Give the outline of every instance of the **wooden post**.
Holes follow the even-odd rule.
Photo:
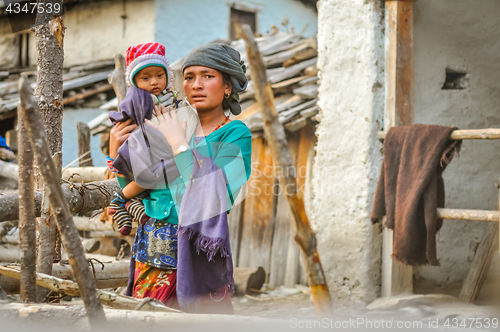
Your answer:
[[[118,104],[125,98],[127,90],[127,86],[125,77],[126,67],[126,61],[122,54],[117,54],[115,57],[115,70],[108,76],[108,81],[112,86],[115,92],[117,98]],[[110,221],[112,224],[112,218],[109,214],[109,209],[105,208],[103,212],[100,214],[99,219],[102,221]],[[105,144],[109,146],[110,131],[105,131],[107,132],[101,133],[101,142],[106,141],[108,142]],[[105,179],[111,179],[116,177],[116,173],[112,173],[108,168],[105,175]]]
[[[475,254],[469,271],[464,281],[459,297],[460,301],[471,303],[476,301],[480,294],[483,285],[486,279],[496,250],[499,230],[499,222],[489,222],[485,230]]]
[[[413,0],[386,0],[385,5],[386,29],[386,69],[385,73],[386,77],[386,115],[389,121],[385,122],[387,131],[392,126],[409,125],[413,123],[413,84],[414,79],[413,64]]]
[[[385,69],[386,104],[385,131],[394,126],[413,124],[413,0],[386,0],[385,7],[386,64]],[[393,247],[393,231],[384,227],[383,234],[382,273],[382,296],[392,296],[403,293],[413,293],[413,267],[402,264],[392,259]]]
[[[309,285],[317,313],[321,316],[331,315],[332,305],[326,279],[321,264],[316,245],[316,237],[310,225],[305,209],[303,199],[298,194],[296,176],[293,172],[283,172],[279,180],[289,203],[293,218],[297,228],[295,239],[303,251],[303,258],[308,274]],[[256,93],[256,98],[260,105],[264,124],[264,131],[273,155],[276,166],[284,170],[294,169],[283,126],[278,119],[278,114],[275,107],[272,87],[268,80],[262,57],[254,38],[252,30],[248,25],[243,25],[243,29],[246,48],[251,69],[251,74]]]
[[[462,301],[471,303],[476,301],[480,294],[483,285],[487,277],[496,249],[496,240],[500,244],[498,237],[500,233],[499,228],[500,219],[499,222],[489,222],[485,230],[475,254],[469,271],[466,278],[463,283],[459,298]],[[499,210],[500,208],[500,191],[499,193]],[[499,189],[500,187],[500,182],[497,182]],[[499,218],[500,216],[500,210],[499,212]]]
[[[108,82],[112,85],[119,103],[123,100],[125,96],[127,91],[127,87],[125,78],[126,64],[125,58],[120,54],[115,55],[115,70],[110,74],[108,78]]]
[[[78,149],[78,157],[85,155],[79,162],[79,167],[86,167],[93,166],[93,163],[90,150],[90,130],[87,124],[82,122],[78,121],[76,125],[77,127]]]
[[[34,209],[34,185],[33,162],[33,154],[23,119],[21,115],[22,112],[20,104],[18,111],[18,137],[19,189],[19,232],[21,256],[20,296],[22,302],[36,302],[36,223]]]
[[[31,144],[34,149],[34,154],[37,161],[42,179],[47,191],[51,208],[55,215],[55,220],[61,233],[63,243],[68,255],[70,264],[79,287],[78,287],[86,308],[91,326],[95,327],[106,321],[105,319],[103,307],[97,296],[96,284],[86,258],[79,234],[73,220],[72,214],[66,201],[60,183],[60,173],[57,169],[50,152],[41,120],[38,105],[25,75],[23,75],[19,82],[19,91],[21,102],[22,117],[27,129]]]
[[[33,30],[36,38],[37,66],[37,80],[35,90],[36,101],[41,112],[42,124],[46,134],[51,156],[61,154],[62,148],[63,85],[63,71],[64,51],[63,46],[65,29],[62,18],[63,0],[38,0],[36,1],[42,8],[56,8],[57,3],[62,10],[56,11],[38,11],[35,24]],[[39,226],[37,269],[41,273],[51,274],[54,257],[60,254],[56,249],[56,242],[58,238],[57,229],[50,210],[46,191],[44,187],[44,201]],[[56,166],[59,180],[62,166],[62,158],[60,158],[61,163]],[[46,291],[40,288],[39,301],[45,297]],[[37,176],[36,183],[38,189],[42,188],[41,180]]]

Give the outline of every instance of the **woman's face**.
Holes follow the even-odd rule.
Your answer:
[[[222,73],[214,69],[202,66],[189,66],[184,71],[184,89],[189,103],[195,106],[198,111],[209,111],[219,107],[222,108],[222,104],[224,97],[224,95],[230,92],[230,83],[224,83]]]

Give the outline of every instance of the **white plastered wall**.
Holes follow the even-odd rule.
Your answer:
[[[125,54],[127,48],[140,43],[154,42],[155,16],[155,0],[145,0],[137,1],[129,0],[125,2],[115,1],[80,3],[63,17],[64,24],[67,28],[64,41],[65,55],[65,66],[112,58],[118,53]],[[125,20],[121,16],[126,16]]]
[[[497,35],[500,30],[500,2],[496,0],[471,1],[467,0],[419,0],[414,3],[415,114],[415,123],[436,124],[450,126],[456,126],[462,129],[500,128],[500,40]],[[463,141],[460,157],[456,157],[444,173],[447,208],[498,210],[498,189],[493,185],[500,176],[500,141],[469,141]],[[477,245],[485,229],[485,222],[455,221],[444,221],[444,225],[438,236],[438,257],[441,263],[441,267],[422,267],[414,270],[416,292],[438,292],[458,295],[462,282],[468,271]],[[442,90],[445,80],[446,67],[467,73],[468,84],[464,90]],[[500,282],[500,258],[497,252],[490,273],[482,292],[480,301],[490,300],[495,292],[494,282]]]
[[[313,189],[314,195],[312,212],[314,225],[317,232],[319,252],[331,294],[336,305],[362,305],[372,301],[380,294],[381,282],[381,227],[371,225],[370,215],[382,158],[381,145],[377,138],[377,132],[381,130],[384,110],[384,30],[383,9],[380,1],[350,0],[321,0],[319,6],[318,32],[320,76],[321,80],[319,102],[321,121],[317,129],[318,141],[314,172]]]

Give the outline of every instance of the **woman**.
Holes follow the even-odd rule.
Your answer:
[[[238,94],[245,90],[247,83],[244,66],[239,53],[227,45],[213,43],[196,48],[185,58],[182,68],[185,92],[189,103],[196,108],[200,124],[199,129],[192,140],[188,142],[185,137],[185,123],[179,124],[175,110],[167,111],[163,106],[156,109],[158,124],[147,122],[150,127],[159,132],[166,141],[165,150],[172,151],[172,158],[161,158],[161,166],[165,179],[163,189],[154,189],[144,201],[145,212],[151,219],[137,230],[133,251],[136,261],[133,286],[133,295],[138,298],[147,297],[157,298],[169,306],[191,312],[216,313],[233,313],[230,293],[233,287],[232,275],[233,271],[227,221],[227,216],[242,187],[250,176],[251,136],[249,129],[239,120],[230,121],[228,109],[234,116],[241,112]],[[115,126],[111,131],[110,150],[115,152],[135,128],[126,122]],[[135,131],[133,135],[141,135],[141,132]]]

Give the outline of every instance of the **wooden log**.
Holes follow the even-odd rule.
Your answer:
[[[19,153],[18,151],[19,163],[19,232],[21,259],[20,297],[22,302],[36,302],[36,222],[34,212],[34,185],[33,152],[29,140],[23,118],[21,114],[23,110],[19,109],[18,114],[19,130],[18,128]]]
[[[453,131],[450,137],[451,140],[489,140],[500,139],[500,129],[494,128],[489,128],[487,129],[477,129],[461,130],[457,130]],[[380,140],[384,140],[387,134],[386,130],[378,133],[378,137]]]
[[[314,58],[297,64],[287,68],[270,76],[269,77],[269,81],[272,83],[276,83],[296,76],[306,68],[316,64],[317,62],[317,58]],[[252,72],[253,74],[253,70],[252,68]]]
[[[16,244],[1,244],[0,247],[0,261],[6,263],[20,263],[21,261],[21,255],[20,246]]]
[[[19,174],[18,165],[13,163],[0,160],[0,177],[4,177],[15,180],[15,181],[19,181]]]
[[[114,199],[114,194],[121,192],[120,188],[116,179],[104,181],[92,182],[82,186],[78,184],[62,184],[63,192],[65,198],[69,205],[71,212],[76,214],[94,211],[109,206],[110,202]],[[0,222],[15,220],[19,220],[19,201],[19,191],[11,191],[11,192],[0,195]],[[41,215],[41,208],[42,194],[39,190],[34,192],[35,202],[35,216],[38,217]]]
[[[96,287],[100,289],[105,289],[121,287],[125,287],[128,282],[128,277],[130,261],[126,260],[115,261],[113,256],[106,260],[100,259],[103,265],[104,266],[93,260],[96,282]],[[3,276],[0,275],[0,286],[9,294],[18,294],[20,291],[20,285],[19,280]],[[53,264],[53,276],[62,279],[75,280],[71,267],[68,265]]]
[[[84,99],[99,93],[105,92],[110,90],[113,88],[110,84],[106,84],[94,89],[68,97],[67,97],[63,99],[63,103],[64,105],[72,103],[78,100]]]
[[[321,264],[316,245],[316,238],[306,214],[303,199],[297,195],[296,175],[284,171],[283,176],[279,178],[280,184],[285,192],[297,227],[296,241],[304,252],[303,257],[307,268],[310,287],[317,313],[323,317],[331,314],[332,305],[325,276]],[[243,30],[249,62],[252,67],[252,77],[256,91],[257,100],[261,106],[262,117],[264,121],[264,131],[276,163],[282,169],[288,169],[293,165],[283,126],[278,119],[278,113],[275,108],[273,95],[271,86],[268,81],[261,55],[258,49],[249,25],[244,25]]]
[[[63,89],[64,91],[73,90],[82,87],[97,83],[103,81],[104,81],[109,78],[107,77],[110,75],[111,71],[104,71],[106,72],[101,72],[88,75],[64,82],[63,85]]]
[[[0,147],[0,160],[5,161],[7,161],[14,160],[16,156],[15,155],[13,152],[3,147]]]
[[[126,64],[125,58],[121,54],[117,54],[114,59],[115,63],[115,70],[108,75],[108,81],[113,88],[117,97],[119,104],[125,96],[127,91],[127,87],[125,78]]]
[[[284,127],[288,132],[295,132],[303,128],[307,125],[308,122],[306,118],[304,118],[300,117],[300,118],[293,120],[285,124]]]
[[[47,190],[49,200],[52,210],[55,214],[55,220],[61,233],[61,237],[65,248],[69,255],[69,260],[78,284],[78,288],[85,305],[90,321],[93,326],[97,326],[105,322],[105,318],[103,308],[101,302],[97,300],[97,295],[95,283],[92,273],[88,265],[80,239],[79,235],[72,218],[72,214],[67,203],[62,189],[59,183],[60,175],[53,160],[48,146],[40,117],[40,111],[32,90],[25,76],[22,76],[19,83],[19,90],[21,101],[21,112],[40,172],[45,186]]]
[[[246,294],[252,294],[257,293],[262,287],[266,279],[266,273],[263,267],[259,267],[255,268],[236,268],[233,272],[235,296],[242,296]]]
[[[241,315],[231,315],[174,313],[131,310],[120,310],[106,307],[105,312],[109,324],[114,330],[118,329],[127,331],[133,329],[164,330],[167,326],[169,330],[208,331],[221,331],[246,330],[258,331],[263,330],[280,331],[284,325],[290,322],[283,319],[273,319]],[[36,304],[9,303],[0,305],[0,314],[8,327],[12,326],[10,321],[30,324],[35,327],[34,321],[39,326],[45,326],[40,322],[53,322],[58,325],[52,331],[67,330],[91,330],[88,324],[86,315],[82,315],[80,306],[75,305],[69,306],[45,304]],[[48,330],[40,327],[42,331]],[[27,329],[23,327],[22,331]]]
[[[84,182],[85,183],[100,181],[104,181],[105,179],[106,171],[109,169],[106,167],[70,167],[62,170],[62,179],[68,181],[78,183]]]
[[[298,45],[286,51],[279,52],[269,56],[264,57],[264,63],[268,69],[269,68],[276,65],[294,61],[296,59],[294,64],[300,61],[306,59],[303,56],[304,52],[313,53],[309,58],[313,57],[317,55],[317,47],[316,43],[314,39],[308,39],[295,43]],[[314,52],[310,52],[311,49]],[[288,68],[289,66],[283,66]],[[297,59],[302,58],[301,60]]]
[[[315,47],[309,48],[308,48],[301,50],[295,54],[283,63],[283,67],[287,68],[303,61],[317,56],[317,47],[315,44]]]
[[[40,273],[36,273],[36,284],[54,292],[61,293],[72,296],[79,296],[85,299],[85,294],[76,282],[57,278],[53,276]],[[103,309],[102,304],[110,306],[117,309],[135,309],[142,301],[135,298],[121,295],[113,292],[101,290],[95,290],[95,296],[94,301],[99,304],[100,308]],[[179,313],[180,311],[168,307],[156,301],[152,301],[150,302],[145,302],[141,309],[148,311],[177,312]],[[19,279],[20,275],[19,269],[14,267],[0,266],[0,274],[13,278]],[[92,317],[89,311],[89,320],[92,325]],[[104,318],[104,310],[101,311]],[[86,305],[87,313],[89,310]]]
[[[464,281],[459,297],[460,301],[470,303],[475,302],[479,296],[483,285],[487,277],[494,256],[498,246],[497,240],[498,242],[499,222],[492,222],[487,225],[479,245],[477,249],[467,276]]]
[[[78,156],[81,157],[85,154],[85,158],[79,161],[79,167],[92,167],[93,163],[91,155],[90,144],[90,130],[86,123],[79,121],[76,123],[77,129],[78,151]]]
[[[292,78],[272,85],[273,90],[274,90],[290,86],[297,83],[300,85],[302,81],[308,80],[309,79],[314,77],[310,76],[306,75],[307,76],[301,76]]]
[[[318,94],[318,90],[319,86],[317,85],[306,85],[301,87],[300,87],[293,90],[293,93],[306,100],[309,100],[317,98]]]

